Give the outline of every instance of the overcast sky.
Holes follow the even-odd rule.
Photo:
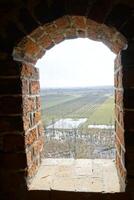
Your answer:
[[[71,40],[67,40],[55,46],[46,52],[46,54],[38,61],[36,65],[40,71],[40,80],[41,88],[45,88],[58,87],[62,88],[65,87],[81,87],[94,86],[113,85],[114,74],[114,63],[115,55],[105,45],[100,42],[95,42],[91,40],[87,39],[73,39]]]

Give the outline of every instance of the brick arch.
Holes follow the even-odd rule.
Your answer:
[[[13,57],[15,60],[22,61],[35,64],[38,59],[42,57],[45,53],[45,51],[49,49],[55,45],[65,40],[66,39],[74,38],[78,38],[80,37],[85,38],[85,37],[96,41],[100,41],[104,43],[106,45],[116,54],[117,54],[126,46],[127,42],[125,37],[113,27],[108,27],[108,26],[104,24],[98,23],[88,18],[81,16],[70,16],[66,15],[66,16],[60,18],[56,20],[51,23],[45,24],[44,26],[40,26],[27,36],[21,41],[18,44],[14,49],[13,52]]]
[[[26,168],[26,178],[28,185],[37,172],[40,165],[42,156],[44,149],[44,140],[43,136],[44,132],[41,119],[40,91],[38,69],[34,67],[38,59],[39,59],[44,55],[47,50],[51,48],[55,45],[67,39],[77,38],[79,37],[92,39],[96,41],[100,41],[107,45],[115,54],[119,54],[116,60],[116,69],[120,68],[119,62],[120,58],[119,52],[126,47],[127,41],[125,37],[113,27],[109,27],[104,24],[101,24],[82,16],[69,16],[67,15],[63,17],[56,20],[51,23],[40,26],[27,36],[14,47],[13,54],[13,59],[18,62],[21,66],[21,73],[22,99],[23,118],[24,138],[24,144],[26,160],[25,162]],[[126,173],[122,160],[124,156],[124,150],[121,156],[117,156],[117,166],[119,173],[121,177],[121,181],[125,179]],[[117,149],[122,147],[121,141],[117,135],[116,145],[118,146]],[[118,80],[115,79],[115,87],[119,88],[123,86],[118,85]],[[115,77],[119,76],[118,75],[119,70],[116,70]],[[117,111],[117,115],[123,116],[120,112]],[[120,96],[116,92],[116,100]],[[118,117],[117,121],[120,121],[121,117],[119,116]]]

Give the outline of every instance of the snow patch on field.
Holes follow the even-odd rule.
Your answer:
[[[69,118],[65,118],[67,119],[61,119],[55,122],[54,124],[47,126],[47,129],[51,128],[60,129],[67,129],[78,128],[79,126],[80,125],[86,122],[87,120],[87,118],[81,118],[74,120],[76,119]]]
[[[114,125],[88,125],[88,128],[101,129],[114,129]]]

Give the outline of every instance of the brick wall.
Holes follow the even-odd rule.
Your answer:
[[[123,102],[124,94],[122,78],[123,78],[123,67],[121,63],[121,56],[122,55],[118,54],[115,60],[115,70],[114,74],[115,86],[115,136],[116,154],[116,163],[119,176],[121,188],[121,192],[125,190],[125,182],[126,176],[125,161],[124,159],[125,155],[125,151],[124,134],[124,106]]]
[[[122,62],[123,70],[123,77],[122,81],[124,90],[123,96],[124,112],[124,137],[126,149],[125,159],[127,171],[127,184],[126,191],[133,192],[134,172],[134,144],[134,99],[134,55],[133,56],[134,49],[134,42],[132,41],[131,40],[128,44],[128,48],[124,51],[122,51],[121,62]]]
[[[0,81],[1,85],[0,90],[0,151],[0,172],[2,185],[3,197],[7,198],[6,197],[8,187],[8,194],[12,193],[11,194],[13,199],[17,198],[17,194],[23,198],[29,182],[34,175],[37,171],[40,164],[43,152],[44,138],[44,131],[41,123],[41,119],[40,108],[41,110],[39,91],[39,79],[38,70],[31,65],[23,64],[10,59],[6,61],[7,62],[3,61],[4,67],[0,69]]]
[[[25,143],[24,134],[25,136],[23,121],[23,107],[22,88],[21,71],[22,67],[20,63],[14,61],[9,56],[7,60],[3,59],[1,62],[0,75],[0,85],[1,83],[0,92],[0,168],[1,186],[2,196],[5,200],[7,195],[11,195],[13,199],[17,198],[18,192],[22,197],[23,197],[27,188],[26,181],[25,182],[27,163],[25,149]],[[8,187],[8,193],[6,192]]]
[[[44,138],[44,132],[43,127],[41,121],[41,105],[40,96],[39,91],[40,93],[39,76],[38,69],[29,64],[24,64],[22,65],[21,76],[22,85],[23,101],[23,122],[25,134],[25,148],[27,161],[28,171],[28,179],[32,178],[35,174],[36,173],[41,162],[41,158],[43,154]]]
[[[4,55],[0,70],[0,81],[1,85],[0,90],[0,127],[1,131],[0,140],[0,146],[1,154],[0,156],[2,184],[3,183],[2,189],[6,200],[7,191],[6,191],[8,186],[8,194],[12,193],[12,199],[24,199],[25,191],[27,191],[27,186],[38,170],[40,164],[43,151],[44,142],[43,141],[43,133],[44,131],[41,123],[39,90],[38,71],[34,66],[38,59],[44,55],[46,50],[48,50],[56,44],[66,39],[81,37],[87,37],[95,40],[104,42],[113,52],[118,53],[125,46],[126,42],[125,38],[114,28],[110,28],[104,24],[100,24],[84,17],[76,16],[64,16],[49,24],[43,25],[34,30],[31,34],[27,35],[13,50],[13,59],[9,56]],[[124,119],[126,119],[126,125],[133,127],[132,120],[127,120],[132,118],[129,109],[124,116],[123,114],[122,105],[122,97],[123,99],[125,94],[126,104],[127,106],[127,97],[132,94],[132,90],[126,90],[123,94],[121,89],[123,84],[121,77],[124,72],[120,66],[120,55],[116,62],[115,78],[116,90],[116,129],[117,133],[116,140],[116,144],[118,148],[117,159],[117,165],[121,176],[124,180],[126,172],[124,166],[124,152],[125,152],[123,140],[124,128]],[[128,79],[123,79],[124,83],[128,83]],[[126,163],[127,168],[131,169],[127,161]],[[125,142],[130,142],[129,139],[125,138]],[[128,134],[132,135],[132,129]],[[128,149],[125,154],[129,154]],[[133,82],[133,78],[131,78],[131,83]],[[133,101],[131,101],[131,105],[133,105]],[[127,73],[132,74],[129,71]],[[126,160],[131,158],[128,157]]]

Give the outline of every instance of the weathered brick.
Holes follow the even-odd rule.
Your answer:
[[[69,29],[68,28],[65,32],[65,35],[66,39],[70,39],[77,38],[77,33],[75,28],[71,29],[73,28]]]
[[[85,38],[86,37],[86,33],[88,32],[81,30],[77,30],[77,36],[80,38]]]
[[[29,94],[29,81],[27,80],[22,79],[21,88],[22,86],[22,94],[25,95]]]
[[[117,122],[116,125],[116,131],[115,129],[117,137],[119,138],[120,142],[123,146],[125,146],[124,143],[124,132],[123,128],[121,128],[118,124]]]
[[[116,118],[118,121],[118,122],[123,129],[124,127],[124,112],[117,106],[115,106],[115,114]]]
[[[57,31],[57,27],[55,23],[51,23],[43,26],[42,27],[44,30],[44,35],[43,36],[46,34],[50,34],[56,32]]]
[[[59,43],[61,42],[65,39],[63,35],[60,33],[54,33],[56,34],[52,34],[51,37],[57,45]]]
[[[29,38],[26,37],[26,38],[21,41],[18,46],[19,46],[19,50],[20,48],[21,50],[25,55],[25,53],[30,55],[35,56],[37,53],[38,52],[40,51],[40,48],[38,44]]]
[[[34,161],[31,167],[28,168],[28,177],[30,178],[34,176],[38,169],[38,161]]]
[[[40,44],[43,48],[47,49],[53,46],[54,46],[54,44],[51,38],[49,37],[51,36],[45,35],[44,35],[39,42],[39,46]]]
[[[30,93],[33,94],[39,94],[40,90],[40,86],[39,81],[30,81]]]
[[[114,81],[115,79],[114,83],[116,88],[122,88],[123,85],[122,82],[123,75],[122,70],[119,70],[114,76]]]
[[[41,97],[36,97],[36,109],[39,110],[41,109]]]
[[[44,136],[45,133],[44,128],[42,123],[41,122],[38,126],[38,135],[40,136]]]
[[[117,137],[115,138],[116,150],[117,152],[118,150],[118,153],[121,157],[121,145]]]
[[[38,29],[33,30],[31,34],[30,33],[30,37],[36,41],[36,42],[40,40],[40,39],[44,34],[44,29],[41,27],[36,28]]]
[[[120,157],[117,155],[116,158],[116,164],[118,172],[119,172],[121,177],[125,180],[126,176],[126,172],[125,167],[124,167],[122,162],[121,161]]]
[[[114,62],[114,70],[116,70],[120,68],[122,68],[121,62],[121,58],[120,54],[118,54],[115,59]]]
[[[34,113],[33,118],[34,124],[38,123],[41,119],[41,113],[42,112],[38,111]]]
[[[33,144],[34,140],[35,142],[37,138],[37,129],[35,128],[31,130],[30,130],[25,137],[25,143],[26,145],[30,145]]]
[[[24,130],[28,130],[31,126],[32,125],[31,120],[30,114],[26,113],[23,115],[23,124]]]
[[[94,21],[89,19],[88,19],[86,23],[87,27],[87,36],[93,40],[98,40],[98,31],[100,27],[100,25]]]
[[[45,49],[41,49],[40,52],[37,53],[36,58],[38,59],[42,58],[45,54],[46,50]]]
[[[35,156],[39,155],[39,153],[43,151],[44,143],[44,138],[39,138],[33,145],[33,156]]]
[[[39,73],[38,68],[31,66],[33,65],[27,64],[23,64],[21,68],[21,76],[24,77],[30,78],[39,79]]]
[[[32,112],[36,110],[36,97],[26,97],[24,98],[23,99],[23,110],[24,114],[29,113],[27,112]]]
[[[32,164],[33,159],[32,158],[32,152],[29,150],[26,154],[27,160],[27,164],[29,168]]]
[[[87,25],[86,27],[86,18],[82,16],[72,16],[73,27],[80,29],[86,29]]]
[[[60,18],[55,21],[55,23],[57,27],[57,28],[61,30],[61,29],[65,29],[70,28],[70,21],[68,17],[69,16],[65,16],[61,18]]]
[[[123,91],[119,90],[115,90],[115,102],[120,108],[121,110],[123,106]]]

